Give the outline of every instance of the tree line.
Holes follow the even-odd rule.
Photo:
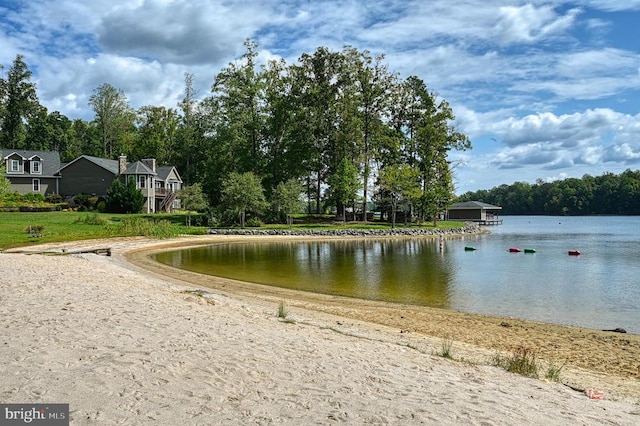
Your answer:
[[[285,188],[299,187],[309,213],[322,213],[328,206],[362,212],[374,201],[388,208],[403,205],[421,219],[430,219],[454,201],[453,170],[447,156],[450,151],[471,149],[470,139],[454,127],[455,116],[449,104],[428,89],[423,80],[414,75],[403,80],[389,69],[382,56],[348,46],[337,52],[321,47],[311,54],[303,53],[294,65],[278,59],[258,66],[257,44],[247,39],[245,54],[221,69],[214,77],[209,94],[199,99],[193,85],[194,75],[184,74],[184,96],[176,108],[149,105],[135,110],[131,108],[124,92],[106,82],[95,89],[88,102],[95,115],[94,120],[70,119],[57,111],[49,112],[39,102],[29,68],[20,54],[0,82],[0,148],[58,151],[63,162],[85,155],[115,159],[121,153],[132,159],[156,158],[159,164],[175,165],[187,185],[199,184],[213,206],[224,202],[230,178],[250,173],[259,180],[267,202],[275,203]]]
[[[628,169],[620,174],[607,173],[596,177],[585,175],[581,178],[572,178],[551,182],[545,182],[538,179],[534,185],[524,182],[517,182],[510,185],[501,185],[491,189],[465,193],[459,197],[459,201],[480,201],[502,207],[502,214],[525,215],[636,215],[640,214],[640,171],[633,171]]]

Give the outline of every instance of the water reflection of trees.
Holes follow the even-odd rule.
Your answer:
[[[436,306],[446,308],[451,305],[451,265],[440,250],[438,241],[430,239],[349,239],[299,242],[287,241],[272,243],[243,243],[221,244],[172,252],[162,255],[161,262],[192,271],[252,282],[308,291],[367,299]]]

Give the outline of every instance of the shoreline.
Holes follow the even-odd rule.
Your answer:
[[[204,288],[225,292],[239,297],[277,304],[283,302],[290,306],[384,326],[405,337],[410,334],[439,339],[436,345],[436,353],[443,339],[454,341],[454,358],[481,364],[490,364],[497,353],[508,354],[520,347],[534,350],[539,361],[544,365],[563,366],[560,382],[574,389],[603,388],[610,394],[620,395],[621,399],[640,404],[640,335],[616,333],[606,331],[506,317],[484,315],[430,307],[359,299],[300,291],[199,274],[170,267],[151,260],[148,256],[161,251],[171,250],[181,247],[202,245],[204,243],[179,241],[129,251],[123,255],[126,260],[147,271]],[[246,236],[239,238],[266,241],[283,238],[304,239],[309,236],[274,237],[270,236]],[[212,242],[238,242],[238,235],[233,235]],[[455,354],[457,343],[466,348],[459,354]]]
[[[278,235],[244,235],[230,234],[180,237],[167,240],[156,240],[144,238],[134,238],[49,244],[52,251],[65,247],[98,247],[115,246],[115,257],[159,278],[171,278],[187,285],[220,292],[248,301],[258,301],[275,305],[284,302],[291,308],[298,308],[388,327],[406,339],[410,335],[438,339],[437,347],[446,339],[454,342],[454,358],[487,365],[498,353],[507,354],[520,347],[532,349],[543,364],[564,365],[560,381],[574,389],[603,388],[611,395],[620,395],[621,399],[640,404],[640,335],[615,333],[592,329],[506,317],[484,315],[429,307],[358,299],[299,291],[211,276],[175,269],[151,260],[149,256],[160,251],[219,243],[243,241],[304,240],[310,238],[324,239],[345,238],[340,236]],[[29,250],[42,251],[42,246],[31,246]],[[410,236],[388,236],[384,238],[414,238]],[[462,346],[460,355],[455,353],[457,346]],[[418,238],[435,238],[431,235]]]
[[[605,418],[615,424],[635,424],[640,416],[640,336],[622,334],[437,309],[312,294],[179,271],[151,261],[149,253],[184,246],[251,239],[263,241],[275,237],[201,236],[159,240],[128,238],[50,244],[0,252],[0,263],[5,271],[1,309],[6,325],[2,333],[7,364],[0,368],[1,402],[70,402],[75,425],[116,418],[137,424],[160,419],[162,424],[332,422],[337,420],[376,424],[455,423],[520,424],[596,423]],[[559,383],[524,378],[487,365],[497,353],[506,353],[518,346],[533,346],[541,364],[566,362]],[[112,257],[89,254],[60,255],[68,252],[111,247]],[[592,401],[584,393],[589,387],[605,393],[605,401]],[[453,362],[438,356],[444,342],[450,340]],[[278,304],[284,302],[289,322],[277,317]],[[28,254],[46,252],[52,256]]]

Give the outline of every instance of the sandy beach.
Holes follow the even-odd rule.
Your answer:
[[[147,254],[177,246],[232,241],[240,237],[204,236],[161,240],[139,238],[52,244],[0,252],[0,300],[1,326],[0,403],[70,403],[71,425],[139,425],[353,424],[590,425],[634,425],[640,423],[640,336],[591,330],[411,306],[405,306],[297,292],[179,271],[153,263]],[[521,345],[535,350],[540,365],[563,365],[559,382],[526,378],[489,365],[496,354],[508,354]],[[69,252],[110,247],[112,256]],[[444,341],[450,342],[453,361],[439,356]],[[279,303],[285,303],[287,318],[277,317]],[[605,399],[589,399],[589,389],[601,392]]]

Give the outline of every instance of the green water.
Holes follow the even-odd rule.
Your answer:
[[[337,239],[329,241],[306,241],[263,243],[234,243],[162,253],[155,258],[162,263],[197,272],[292,289],[360,298],[438,307],[460,311],[519,318],[599,329],[623,328],[632,333],[640,334],[640,216],[574,217],[506,216],[502,225],[489,228],[492,234],[445,239],[441,248],[438,240],[421,238],[413,239]],[[536,253],[510,253],[509,247],[534,248]],[[568,250],[580,250],[581,256],[568,256]],[[473,246],[477,250],[467,251],[464,246]]]
[[[178,268],[200,273],[298,290],[375,300],[427,305],[445,308],[450,308],[451,267],[437,240],[430,239],[366,240],[348,240],[296,242],[251,243],[228,243],[155,254],[156,261]]]

